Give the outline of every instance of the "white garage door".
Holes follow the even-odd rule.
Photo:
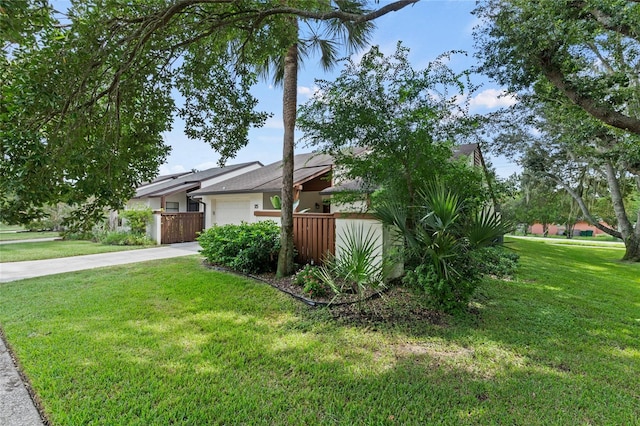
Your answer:
[[[239,224],[243,221],[247,222],[251,222],[251,217],[250,200],[246,200],[244,201],[216,201],[215,221],[218,225],[233,224]]]

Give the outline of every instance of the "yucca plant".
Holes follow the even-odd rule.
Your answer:
[[[350,224],[345,233],[339,237],[341,250],[339,255],[331,255],[325,261],[319,272],[320,279],[331,288],[336,295],[352,292],[356,294],[359,304],[364,300],[368,289],[384,289],[388,269],[382,255],[380,239],[371,227],[366,230],[363,225]]]

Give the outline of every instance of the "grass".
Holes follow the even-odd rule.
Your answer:
[[[60,232],[46,231],[39,232],[33,231],[14,231],[8,230],[0,232],[0,241],[6,241],[27,240],[43,238],[53,238],[60,237]]]
[[[17,225],[10,225],[0,222],[0,232],[14,232],[23,230],[25,229],[21,226]]]
[[[623,250],[547,244],[521,239],[510,243],[521,255],[522,269],[516,281],[486,280],[474,302],[476,314],[448,320],[448,325],[435,325],[425,321],[370,322],[365,326],[332,320],[325,311],[306,308],[268,286],[203,268],[196,256],[28,280],[0,285],[0,324],[53,425],[80,424],[394,424],[637,424],[640,404],[640,266],[618,262]]]
[[[126,246],[106,245],[89,241],[73,240],[64,241],[60,240],[54,241],[32,242],[4,244],[0,245],[0,262],[15,262],[33,260],[39,260],[83,255],[112,252],[138,249],[143,248],[148,248],[151,246]]]

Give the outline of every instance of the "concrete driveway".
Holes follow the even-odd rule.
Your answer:
[[[178,243],[165,246],[151,248],[109,253],[96,254],[53,259],[30,261],[0,263],[0,282],[8,282],[23,279],[89,269],[161,259],[171,258],[197,254],[200,247],[196,241],[188,243]]]

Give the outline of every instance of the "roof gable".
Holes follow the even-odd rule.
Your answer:
[[[282,161],[280,160],[256,170],[251,171],[238,176],[201,189],[193,192],[192,195],[208,195],[213,194],[236,193],[275,192],[280,192],[282,187]],[[307,181],[328,172],[333,168],[334,162],[331,156],[324,154],[314,153],[298,154],[294,158],[294,185],[302,184]]]
[[[223,175],[248,167],[261,163],[254,161],[255,162],[244,163],[222,167],[211,168],[202,171],[189,173],[154,185],[148,185],[142,186],[137,189],[134,198],[153,197],[158,197],[199,188],[202,182]]]

